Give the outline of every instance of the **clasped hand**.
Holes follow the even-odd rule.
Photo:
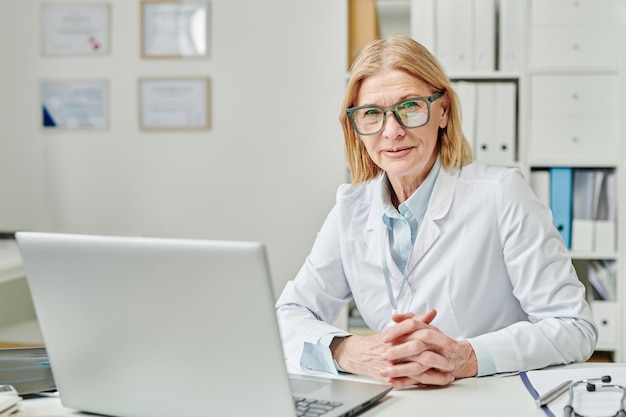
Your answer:
[[[402,388],[413,385],[448,385],[456,379],[477,375],[477,363],[474,351],[469,342],[452,339],[430,324],[436,315],[436,310],[419,316],[409,313],[392,315],[394,326],[380,333],[369,336],[352,336],[334,339],[331,345],[333,356],[341,368],[351,373],[371,376],[396,388]]]

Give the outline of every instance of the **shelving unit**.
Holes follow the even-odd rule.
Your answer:
[[[529,132],[525,139],[526,165],[530,171],[554,167],[570,167],[574,170],[612,171],[617,177],[617,196],[623,195],[623,165],[620,147],[623,137],[620,115],[624,115],[621,69],[623,64],[619,52],[623,39],[620,35],[624,26],[624,2],[620,0],[586,1],[535,1],[530,2],[527,27],[529,41],[527,74],[528,80],[527,99]],[[617,249],[624,246],[616,241],[620,215],[612,219],[612,229],[607,237],[594,232],[600,227],[593,226],[592,231],[598,240],[614,240],[603,248],[581,251],[574,249],[571,254],[580,279],[587,284],[588,295],[595,321],[600,331],[597,350],[611,353],[614,360],[623,361],[626,332],[622,331],[622,309],[626,294],[623,282],[625,278],[619,267],[624,264]],[[591,264],[596,262],[618,263],[613,291],[615,295],[606,300],[596,299],[590,278]],[[572,247],[576,247],[577,229],[572,225]]]
[[[626,333],[624,316],[626,296],[626,276],[618,266],[626,264],[626,255],[619,249],[626,247],[626,236],[619,231],[626,220],[626,159],[626,148],[620,144],[626,140],[626,10],[626,0],[376,0],[381,37],[397,33],[409,35],[428,47],[441,61],[453,82],[474,83],[515,83],[516,89],[514,156],[512,161],[500,164],[520,167],[530,184],[532,173],[554,167],[612,170],[616,175],[617,207],[614,230],[615,248],[586,251],[572,250],[572,259],[580,279],[587,285],[589,295],[593,294],[588,277],[589,262],[599,260],[617,262],[615,301],[590,300],[594,316],[600,329],[600,336],[596,351],[622,363],[625,359]],[[493,53],[492,57],[477,57],[481,48]],[[481,61],[493,63],[488,69],[476,63]],[[477,160],[481,159],[480,149],[474,149]]]

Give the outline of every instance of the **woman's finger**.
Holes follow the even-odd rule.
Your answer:
[[[417,315],[409,318],[402,320],[392,327],[388,329],[383,332],[383,342],[390,343],[404,336],[409,335],[419,330],[430,328],[431,326],[427,323],[417,319]]]
[[[449,373],[441,372],[434,370],[428,370],[417,376],[413,377],[390,378],[387,383],[397,388],[404,388],[413,385],[430,385],[443,386],[448,385],[454,381],[455,377]]]

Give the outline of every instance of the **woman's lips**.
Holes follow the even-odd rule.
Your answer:
[[[395,148],[387,149],[383,150],[383,153],[387,156],[393,158],[398,158],[406,156],[412,149],[412,147],[398,147],[400,148]]]

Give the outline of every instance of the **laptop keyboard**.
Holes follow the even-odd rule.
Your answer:
[[[310,398],[294,397],[294,401],[298,417],[317,417],[321,416],[330,411],[342,405],[342,403],[338,402],[334,402],[311,399]]]

